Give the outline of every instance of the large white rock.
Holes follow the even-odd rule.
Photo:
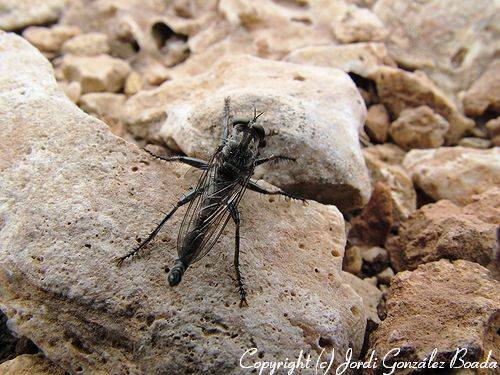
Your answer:
[[[363,126],[366,113],[365,105],[356,87],[348,75],[337,69],[308,66],[266,60],[244,55],[239,55],[222,58],[204,74],[189,78],[167,82],[157,89],[138,93],[127,101],[124,120],[131,132],[143,138],[163,141],[172,148],[177,148],[189,155],[207,157],[215,147],[220,136],[220,125],[221,109],[226,96],[231,97],[234,117],[252,117],[254,105],[258,112],[264,112],[260,119],[268,133],[273,132],[279,133],[268,138],[268,146],[263,150],[263,154],[283,154],[296,157],[298,162],[278,166],[274,165],[265,166],[258,172],[259,176],[280,187],[324,203],[335,204],[342,210],[349,210],[361,207],[366,203],[370,194],[370,182],[358,141],[358,130]]]
[[[334,348],[343,355],[350,345],[358,355],[361,348],[366,322],[362,300],[343,280],[341,264],[346,239],[342,214],[334,207],[311,202],[308,206],[280,199],[268,200],[249,192],[242,202],[242,269],[248,286],[250,307],[239,309],[237,293],[232,281],[233,225],[229,226],[218,245],[204,260],[190,268],[179,287],[169,288],[164,270],[175,258],[175,238],[182,215],[176,215],[141,258],[116,269],[113,258],[126,252],[150,231],[182,193],[181,183],[187,168],[155,161],[135,146],[112,135],[104,124],[80,111],[58,88],[50,64],[31,46],[19,36],[0,33],[0,120],[2,136],[0,143],[0,307],[9,319],[9,327],[19,334],[30,338],[56,364],[71,373],[109,374],[128,373],[247,373],[238,366],[240,356],[250,347],[257,347],[264,359],[296,358],[302,349],[316,357],[323,347]]]

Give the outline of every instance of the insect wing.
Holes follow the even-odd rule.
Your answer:
[[[225,182],[217,184],[215,177],[217,174],[217,169],[212,159],[209,169],[205,171],[198,181],[197,188],[200,192],[190,203],[182,222],[177,241],[177,247],[179,258],[184,258],[186,252],[193,252],[188,258],[192,259],[191,263],[198,261],[209,252],[216,243],[230,218],[231,218],[230,207],[237,207],[245,188],[245,184],[241,184],[239,180]],[[196,243],[196,246],[185,246],[185,240],[187,236],[191,236],[192,243]]]
[[[238,181],[231,195],[229,195],[225,202],[219,210],[210,223],[210,227],[200,247],[197,252],[197,254],[192,262],[196,262],[203,258],[213,247],[217,242],[219,238],[231,217],[230,206],[237,207],[240,200],[244,193],[245,189],[244,184],[240,185]]]

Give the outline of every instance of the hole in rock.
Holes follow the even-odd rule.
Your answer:
[[[308,17],[292,17],[291,20],[293,22],[301,23],[305,25],[310,25],[312,24],[312,20]]]
[[[461,66],[466,56],[468,51],[466,48],[462,47],[453,55],[453,56],[451,59],[451,63],[453,67],[457,68]]]
[[[324,348],[332,348],[333,346],[333,341],[329,338],[321,336],[320,335],[318,342],[319,347]]]
[[[169,39],[177,39],[183,41],[187,41],[187,36],[180,34],[176,34],[168,25],[163,22],[156,22],[152,27],[151,31],[152,35],[155,40],[158,49],[165,47]]]

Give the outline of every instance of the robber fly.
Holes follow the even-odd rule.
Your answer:
[[[255,108],[252,120],[231,120],[230,109],[230,100],[226,97],[222,125],[222,134],[220,144],[208,162],[195,158],[183,156],[161,157],[146,150],[152,156],[165,162],[182,162],[203,171],[196,187],[185,194],[144,241],[127,254],[116,259],[119,266],[128,258],[133,256],[153,240],[163,226],[172,216],[179,207],[189,203],[187,211],[183,219],[177,238],[177,247],[178,257],[168,275],[169,286],[177,286],[188,267],[202,258],[212,249],[230,219],[236,224],[234,262],[237,286],[240,298],[240,307],[247,305],[246,292],[239,266],[240,244],[240,216],[238,205],[247,188],[256,192],[269,195],[281,195],[294,199],[304,199],[280,190],[269,191],[261,187],[251,180],[255,167],[264,163],[273,161],[296,160],[293,158],[281,155],[273,155],[266,157],[260,157],[260,149],[266,145],[264,128],[256,122],[262,113],[257,114]],[[229,127],[232,128],[229,136]]]

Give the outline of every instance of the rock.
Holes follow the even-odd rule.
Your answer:
[[[436,363],[442,361],[449,364],[459,348],[468,349],[464,359],[473,362],[486,360],[489,350],[497,351],[498,347],[494,338],[499,327],[498,316],[500,309],[499,283],[493,279],[487,270],[478,264],[460,260],[451,263],[447,259],[420,266],[413,272],[406,271],[395,276],[391,284],[386,303],[387,316],[370,337],[367,357],[374,351],[376,357],[385,359],[386,367],[379,366],[374,369],[364,370],[368,375],[391,371],[391,366],[397,362],[426,362],[435,347],[437,352],[432,362]],[[396,374],[410,374],[412,369],[399,367]],[[459,359],[454,366],[460,364]]]
[[[80,56],[95,56],[103,54],[107,54],[111,51],[108,42],[108,38],[106,34],[97,32],[92,32],[76,36],[66,41],[62,46],[62,52],[66,54],[70,54]]]
[[[492,188],[481,194],[475,195],[471,197],[470,202],[467,206],[463,207],[463,212],[467,214],[473,215],[483,221],[487,223],[493,224],[500,225],[500,216],[498,215],[498,211],[500,208],[500,187],[497,186]]]
[[[363,282],[364,280],[366,283],[375,287],[377,287],[377,280],[376,276],[372,276],[374,277],[367,277],[363,278]]]
[[[489,66],[482,76],[466,91],[462,99],[465,112],[468,116],[479,116],[483,114],[487,111],[491,111],[496,113],[500,113],[500,85],[498,78],[500,75],[500,60],[496,60],[489,65]]]
[[[9,31],[22,29],[28,26],[35,25],[44,25],[58,20],[59,17],[67,2],[67,0],[17,0],[13,1],[7,0],[3,2],[2,0],[0,18],[0,29]]]
[[[125,82],[124,90],[125,94],[130,96],[135,94],[141,90],[143,86],[143,81],[141,75],[134,71],[132,71],[127,78]]]
[[[343,270],[354,275],[361,275],[361,269],[363,261],[361,257],[361,248],[358,246],[351,246],[346,248],[343,260]]]
[[[77,103],[80,97],[81,93],[81,86],[79,82],[75,81],[69,83],[62,81],[58,82],[58,83],[60,87],[64,92],[67,97],[74,103]]]
[[[24,38],[41,51],[46,52],[58,52],[65,41],[79,34],[80,31],[78,27],[72,26],[56,25],[49,28],[43,27],[31,26],[24,30],[22,34]]]
[[[474,137],[466,137],[461,139],[458,143],[459,146],[471,148],[484,149],[491,147],[491,141],[487,139],[478,138]]]
[[[379,272],[376,276],[379,283],[385,285],[389,285],[392,279],[395,275],[395,274],[391,267],[388,267],[383,270],[384,271]]]
[[[444,144],[446,134],[449,128],[449,123],[440,115],[435,113],[432,109],[427,106],[421,106],[416,108],[409,108],[402,111],[396,121],[392,122],[389,129],[389,133],[396,144],[405,149],[422,148],[435,148]]]
[[[386,142],[388,133],[389,125],[389,114],[384,105],[382,104],[376,104],[369,107],[367,114],[365,128],[368,134],[372,140],[382,143]]]
[[[362,298],[365,311],[365,315],[368,321],[371,321],[379,325],[380,320],[377,314],[377,307],[382,295],[381,291],[368,282],[363,280],[358,277],[347,272],[343,272],[344,279],[345,283],[351,286],[358,295]]]
[[[80,107],[87,113],[96,115],[100,118],[109,118],[115,121],[119,120],[125,104],[126,98],[125,94],[105,93],[87,93],[89,94],[82,95],[80,99]]]
[[[496,117],[498,118],[490,120],[486,123],[486,127],[492,143],[495,146],[500,146],[500,117]]]
[[[369,147],[362,149],[366,164],[370,172],[371,179],[373,184],[380,182],[384,183],[390,190],[393,212],[392,216],[393,220],[393,226],[397,226],[401,222],[407,219],[412,212],[416,210],[416,194],[412,180],[400,164],[406,153],[397,146],[389,144],[383,144]]]
[[[66,372],[59,367],[55,365],[42,355],[40,354],[25,354],[0,364],[0,373],[4,375],[65,375]]]
[[[248,117],[253,115],[253,108],[264,113],[260,118],[267,133],[278,132],[269,139],[263,154],[279,154],[300,155],[295,163],[288,163],[280,168],[273,166],[265,166],[257,171],[256,177],[265,179],[282,188],[321,202],[336,205],[344,212],[364,206],[370,194],[368,174],[359,148],[358,133],[363,124],[366,111],[363,101],[350,78],[339,70],[270,61],[247,56],[233,56],[229,58],[223,57],[203,75],[166,82],[156,90],[140,92],[128,100],[123,118],[131,133],[141,138],[158,142],[162,141],[174,150],[179,149],[187,155],[208,157],[217,144],[220,134],[220,109],[226,96],[231,96],[233,117]]]
[[[361,250],[361,255],[363,262],[362,270],[363,274],[371,276],[379,273],[386,268],[389,264],[389,258],[387,250],[383,248],[379,247],[362,247]]]
[[[89,57],[85,56],[65,55],[62,64],[62,70],[67,81],[78,81],[82,85],[82,93],[109,91],[107,92],[117,92],[121,90],[130,71],[130,65],[125,61],[114,58],[108,55],[101,55]]]
[[[341,267],[345,238],[343,217],[335,207],[322,205],[312,201],[306,207],[299,202],[276,199],[271,202],[249,191],[242,202],[242,250],[251,250],[251,256],[242,255],[242,271],[248,283],[248,308],[239,308],[237,293],[231,280],[233,275],[234,227],[230,224],[214,250],[200,263],[189,269],[180,285],[174,289],[168,286],[163,268],[171,265],[176,256],[176,234],[183,215],[175,215],[142,257],[116,268],[112,259],[125,253],[155,226],[172,204],[186,191],[179,186],[189,168],[156,161],[135,146],[111,134],[103,123],[80,110],[58,89],[50,64],[31,46],[19,36],[0,34],[0,53],[2,93],[0,99],[2,141],[10,145],[7,152],[0,147],[1,199],[0,215],[3,219],[0,235],[0,307],[8,317],[10,326],[18,334],[32,338],[49,359],[68,372],[99,373],[243,373],[238,360],[249,345],[258,347],[263,356],[272,360],[295,356],[302,348],[315,355],[324,347],[335,348],[344,356],[348,347],[353,347],[355,357],[361,349],[366,321],[361,298],[344,282]],[[8,74],[15,68],[17,75]]]
[[[412,214],[408,220],[401,225],[398,235],[389,238],[386,244],[386,248],[390,255],[392,265],[396,272],[414,269],[421,264],[435,261],[443,258],[452,260],[463,259],[486,266],[495,261],[498,252],[497,233],[497,225],[483,221],[475,216],[473,212],[469,212],[447,200],[442,200],[436,203],[424,206]],[[496,207],[500,206],[500,201],[497,196]]]
[[[378,160],[389,165],[400,165],[402,164],[406,154],[406,151],[402,149],[398,146],[390,143],[385,143],[387,144],[376,145],[368,147],[362,150],[366,156],[370,156],[369,160]]]
[[[500,44],[498,37],[498,4],[492,0],[469,1],[465,0],[427,0],[416,2],[412,0],[380,0],[374,5],[373,10],[388,30],[387,45],[391,54],[399,64],[412,70],[418,69],[426,72],[428,76],[447,92],[457,92],[468,89],[471,84],[476,81],[498,52]]]
[[[442,147],[437,149],[421,150],[412,150],[405,157],[403,165],[412,178],[415,184],[434,200],[447,199],[458,205],[464,205],[470,202],[470,196],[484,192],[500,184],[500,150],[495,148],[486,150],[459,147]]]
[[[466,131],[474,127],[474,121],[463,116],[452,99],[448,96],[440,89],[423,73],[419,71],[412,73],[395,68],[386,66],[379,66],[370,74],[370,78],[376,82],[377,92],[381,101],[391,113],[394,117],[398,117],[405,109],[422,106],[428,106],[436,113],[444,117],[448,122],[450,126],[445,138],[447,144],[453,144],[457,142]]]
[[[368,203],[363,209],[360,215],[351,220],[351,228],[349,234],[349,241],[352,243],[383,246],[393,223],[393,210],[391,192],[389,187],[384,183],[379,181],[374,184],[374,189]]]
[[[368,9],[358,7],[354,5],[347,5],[344,11],[331,23],[332,30],[335,36],[340,43],[353,43],[355,42],[382,41],[387,37],[387,32],[383,24],[377,16]]]
[[[299,48],[284,57],[284,60],[295,63],[337,68],[349,73],[354,73],[366,78],[369,77],[371,72],[378,66],[384,65],[396,67],[395,63],[389,55],[384,43],[379,43],[371,42],[369,43],[356,43],[341,45],[312,45]]]
[[[380,322],[377,309],[382,297],[382,292],[375,286],[370,283],[355,276],[347,272],[343,272],[345,282],[350,285],[357,294],[362,298],[367,321],[366,324],[365,337],[364,342],[366,343],[370,334],[377,328]]]

